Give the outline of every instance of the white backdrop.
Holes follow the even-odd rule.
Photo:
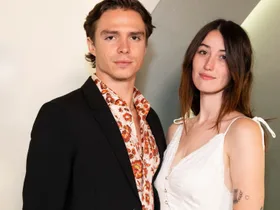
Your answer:
[[[83,55],[87,53],[86,40],[83,24],[86,16],[98,1],[80,0],[47,0],[49,1],[27,0],[23,1],[17,0],[0,0],[0,100],[0,210],[20,210],[22,205],[21,196],[25,167],[26,155],[30,139],[29,137],[33,122],[40,107],[45,102],[68,92],[81,86],[91,72],[90,68]],[[159,0],[143,0],[142,2],[150,12],[155,8]]]

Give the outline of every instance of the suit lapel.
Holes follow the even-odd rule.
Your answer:
[[[159,119],[157,115],[153,109],[151,108],[147,117],[147,121],[151,129],[153,134],[156,141],[157,146],[158,148],[161,160],[162,160],[164,151],[165,151],[166,147],[166,143],[165,139],[164,132]]]
[[[159,151],[160,159],[160,164],[155,174],[154,173],[153,182],[154,182],[158,174],[162,164],[163,159],[163,155],[166,148],[166,143],[163,129],[162,128],[160,121],[157,115],[153,109],[151,108],[147,117],[147,121],[152,131],[154,137],[156,141],[157,146]]]
[[[86,82],[82,87],[85,97],[87,101],[93,112],[93,116],[100,126],[114,153],[124,172],[128,179],[133,190],[138,197],[138,192],[134,176],[129,158],[126,147],[116,122],[106,102],[91,77]]]

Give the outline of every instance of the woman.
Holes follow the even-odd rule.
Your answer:
[[[159,194],[162,210],[172,209],[197,210],[263,210],[264,198],[264,149],[265,143],[264,132],[260,125],[262,121],[275,137],[273,132],[262,118],[253,117],[250,106],[250,94],[252,82],[252,50],[249,38],[244,30],[233,22],[219,19],[205,25],[197,34],[192,41],[186,52],[183,64],[183,69],[179,93],[181,106],[182,118],[175,120],[169,129],[167,139],[169,145],[166,151],[162,167],[155,182],[155,186]],[[191,110],[195,116],[190,118]]]

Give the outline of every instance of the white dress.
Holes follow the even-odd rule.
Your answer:
[[[237,118],[235,118],[230,124],[224,133],[218,134],[201,147],[180,160],[180,162],[171,169],[170,168],[177,150],[183,129],[183,124],[179,125],[173,137],[164,154],[164,157],[161,169],[155,181],[155,186],[159,194],[161,210],[232,210],[233,202],[233,196],[224,183],[224,148],[224,138],[230,126]],[[263,119],[258,117],[254,117],[253,120],[258,122],[259,126],[261,121],[266,126],[274,138],[276,136]],[[261,130],[263,134],[262,127]]]

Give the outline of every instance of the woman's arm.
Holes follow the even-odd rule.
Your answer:
[[[233,123],[226,137],[228,154],[230,162],[230,174],[232,183],[233,203],[233,210],[262,210],[264,203],[264,166],[265,162],[264,158],[264,149],[262,145],[263,139],[260,126],[257,123],[250,119],[242,118]]]

